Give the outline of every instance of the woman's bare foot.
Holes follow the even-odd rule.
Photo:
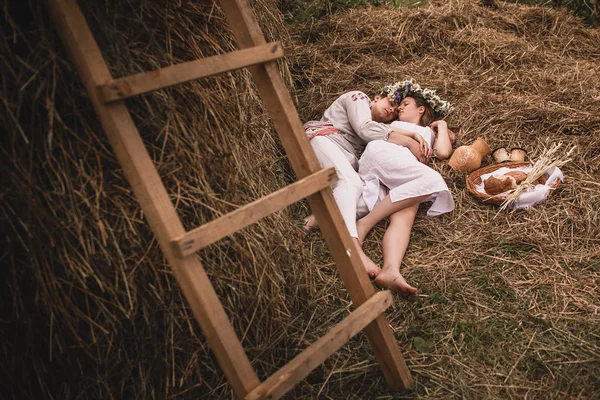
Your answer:
[[[375,280],[375,283],[382,288],[387,289],[400,294],[402,297],[407,298],[417,294],[417,288],[413,287],[407,283],[403,276],[399,272],[383,270],[377,277]]]
[[[304,229],[307,233],[308,232],[319,227],[318,223],[316,220],[316,219],[312,213],[311,215],[310,215],[304,219]]]

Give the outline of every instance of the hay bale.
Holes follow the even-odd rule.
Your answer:
[[[457,107],[449,123],[460,130],[459,145],[483,136],[492,147],[525,147],[535,159],[548,139],[578,146],[559,191],[536,211],[500,214],[468,197],[462,176],[435,162],[449,184],[458,206],[453,214],[437,218],[418,217],[403,268],[406,277],[420,287],[424,296],[411,303],[398,301],[388,316],[416,379],[416,397],[594,397],[598,389],[599,279],[600,131],[599,30],[588,29],[566,11],[499,3],[497,9],[481,8],[476,0],[433,2],[427,9],[372,9],[343,13],[328,20],[293,27],[291,38],[272,0],[253,2],[268,39],[284,40],[292,71],[285,78],[295,84],[301,118],[316,119],[338,94],[357,87],[372,93],[384,82],[411,76],[437,89]],[[15,376],[12,388],[19,398],[224,398],[232,395],[155,242],[123,176],[82,87],[41,4],[7,3],[2,40],[2,122],[7,134],[1,135],[2,197],[0,222],[5,233],[2,257],[2,356],[5,376]],[[247,72],[236,72],[172,88],[126,101],[187,230],[286,185],[293,177]],[[261,380],[273,372],[347,314],[351,307],[320,234],[301,241],[299,224],[308,210],[300,203],[201,251],[199,255]],[[86,2],[81,5],[115,77],[235,49],[219,8],[211,4],[186,1],[179,5],[140,0],[114,5],[107,2]],[[390,395],[368,344],[361,334],[292,391],[290,397],[368,398]],[[382,226],[366,242],[367,252],[380,263]]]
[[[3,169],[2,221],[6,239],[3,261],[5,320],[9,323],[3,348],[8,367],[19,372],[14,391],[24,398],[42,395],[63,398],[82,396],[97,398],[227,397],[231,393],[146,223],[99,124],[87,96],[41,4],[8,4],[2,44],[3,104],[0,111],[8,134],[2,135]],[[149,94],[126,102],[187,230],[281,188],[293,178],[249,73],[238,71]],[[281,363],[278,349],[271,351],[268,345],[287,335],[288,326],[307,306],[298,292],[306,289],[302,276],[304,245],[295,240],[299,231],[286,210],[201,251],[202,262],[252,359],[260,358],[268,367]],[[179,5],[155,1],[119,2],[84,2],[81,6],[115,78],[230,51],[237,47],[216,4],[187,1]],[[254,5],[268,40],[290,40],[274,1],[255,1]],[[259,364],[257,368],[264,378],[264,367]]]

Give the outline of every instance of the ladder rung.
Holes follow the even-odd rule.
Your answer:
[[[114,80],[106,84],[98,85],[98,90],[100,97],[104,103],[119,100],[182,83],[201,78],[234,70],[284,57],[283,49],[279,42],[274,42],[221,55],[213,56],[193,61],[186,62],[149,72],[141,73]]]
[[[388,291],[380,291],[375,294],[326,334],[253,390],[245,398],[246,400],[265,399],[276,399],[282,396],[296,384],[305,378],[311,371],[322,363],[332,354],[339,349],[353,337],[385,311],[392,303],[392,294]]]
[[[271,194],[244,206],[232,212],[192,230],[170,242],[176,252],[185,257],[193,254],[200,249],[213,243],[283,208],[315,193],[327,187],[338,179],[335,170],[334,167],[323,169]]]

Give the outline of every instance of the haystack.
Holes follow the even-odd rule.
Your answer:
[[[33,3],[29,6],[6,5],[8,13],[2,45],[3,97],[2,117],[8,134],[2,136],[3,189],[2,212],[7,241],[3,256],[7,330],[4,348],[9,369],[17,371],[14,387],[20,398],[39,398],[39,394],[61,398],[83,396],[94,398],[164,398],[177,395],[223,397],[230,391],[156,244],[98,122],[82,84],[72,66],[42,4]],[[248,72],[240,71],[157,92],[128,102],[128,107],[188,230],[284,186],[292,177]],[[279,351],[262,355],[278,337],[288,337],[287,326],[305,309],[301,269],[304,245],[293,241],[298,232],[287,210],[202,251],[201,259],[252,359],[260,359],[268,368],[280,361]],[[211,3],[185,2],[180,5],[149,1],[80,4],[115,78],[234,50],[236,46],[217,5]],[[259,1],[254,4],[268,40],[290,40],[273,1]],[[291,77],[282,64],[288,83]]]
[[[419,213],[402,270],[409,281],[418,285],[423,295],[410,302],[398,300],[388,317],[417,383],[414,391],[403,396],[489,398],[592,398],[600,394],[600,230],[600,58],[598,29],[590,29],[565,11],[502,3],[493,11],[472,0],[433,2],[425,9],[381,9],[355,10],[300,26],[286,26],[273,1],[252,2],[268,39],[284,41],[288,58],[282,69],[296,96],[302,119],[315,119],[341,92],[358,88],[372,94],[381,83],[412,77],[440,92],[456,106],[448,124],[458,131],[459,146],[481,136],[493,147],[524,147],[533,160],[553,141],[578,146],[571,163],[563,167],[567,180],[551,198],[533,211],[505,212],[494,218],[498,210],[478,203],[466,193],[463,175],[451,172],[444,162],[433,162],[450,186],[458,208],[452,214],[433,219]],[[7,4],[2,41],[2,124],[7,132],[1,135],[3,252],[2,257],[2,366],[16,398],[229,398],[232,394],[166,264],[106,140],[83,88],[41,4]],[[247,72],[236,72],[145,95],[127,103],[187,230],[278,189],[294,179]],[[300,203],[200,251],[200,257],[256,370],[262,380],[344,317],[352,307],[318,232],[303,238],[300,223],[309,210]],[[210,3],[138,1],[130,2],[80,2],[115,78],[235,49],[219,7]],[[367,341],[360,334],[291,392],[288,398],[371,398],[390,395]],[[380,263],[384,223],[367,239],[366,252]]]

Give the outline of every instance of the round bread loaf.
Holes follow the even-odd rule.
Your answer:
[[[491,195],[496,195],[503,192],[516,188],[517,184],[514,177],[505,175],[498,177],[492,175],[485,180],[484,184],[484,188],[485,192]]]
[[[504,174],[505,176],[509,176],[514,178],[517,184],[519,184],[526,179],[528,175],[524,172],[519,170],[514,170],[516,171],[511,171]]]

